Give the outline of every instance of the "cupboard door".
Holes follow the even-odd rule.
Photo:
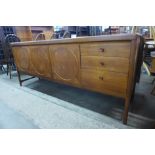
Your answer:
[[[47,46],[31,46],[29,47],[30,53],[31,65],[31,69],[32,73],[34,73],[36,75],[42,76],[47,78],[51,78],[52,76],[52,67],[49,54],[49,47]]]
[[[26,47],[13,47],[13,54],[15,61],[15,63],[19,71],[28,72],[30,72],[30,59],[29,52],[30,52],[28,48]]]
[[[53,72],[53,78],[58,81],[65,83],[69,83],[77,85],[80,84],[80,78],[79,73],[80,75],[79,68],[80,68],[79,65],[80,65],[79,62],[80,57],[79,56],[79,46],[74,44],[70,45],[54,45],[50,46],[50,55],[52,60]]]

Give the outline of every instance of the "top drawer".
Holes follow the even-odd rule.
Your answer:
[[[130,54],[130,42],[103,42],[101,43],[91,43],[81,44],[80,47],[81,51],[81,55],[88,56],[97,56],[114,57],[120,57],[129,58]]]

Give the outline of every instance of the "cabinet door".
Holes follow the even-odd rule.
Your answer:
[[[15,60],[17,67],[20,71],[25,71],[23,72],[29,73],[34,75],[38,75],[44,77],[51,78],[52,76],[52,68],[49,53],[49,47],[47,46],[23,46],[19,47],[14,47],[13,49]]]
[[[31,71],[36,75],[38,75],[44,77],[51,78],[52,76],[52,67],[49,54],[49,48],[50,47],[41,45],[39,46],[31,46],[29,47],[30,53]]]
[[[26,47],[13,47],[13,53],[15,61],[15,63],[19,71],[28,72],[29,74],[30,70],[30,57],[29,53],[30,55],[29,51],[30,52],[28,48]]]
[[[58,81],[65,83],[68,83],[76,85],[80,84],[79,67],[80,69],[79,64],[80,66],[79,61],[80,57],[79,56],[79,46],[74,44],[70,45],[51,45],[50,48],[50,55],[52,60],[53,72],[53,78]]]

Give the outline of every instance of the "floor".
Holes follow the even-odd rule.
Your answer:
[[[38,128],[34,123],[33,124],[31,120],[27,119],[15,110],[11,108],[4,102],[0,100],[0,129],[38,129]]]
[[[0,76],[0,128],[6,129],[7,128],[17,128],[21,129],[26,128],[35,129],[39,128],[44,129],[72,129],[102,129],[125,128],[131,128],[131,127],[123,125],[122,122],[116,120],[106,116],[90,110],[59,99],[45,93],[40,92],[29,88],[28,85],[33,85],[38,79],[29,80],[26,86],[20,87],[17,80],[16,73],[11,80],[4,74]],[[43,83],[42,79],[40,82]]]
[[[8,100],[6,105],[12,108],[21,114],[16,117],[20,117],[21,120],[25,118],[24,122],[28,124],[27,128],[155,128],[155,96],[151,95],[150,92],[153,86],[151,83],[152,77],[142,74],[140,83],[136,85],[136,90],[134,102],[130,109],[128,121],[128,126],[122,125],[121,119],[124,106],[124,101],[121,99],[106,95],[72,87],[64,85],[41,79],[36,78],[25,82],[22,87],[19,86],[16,72],[15,71],[11,80],[5,74],[1,74],[0,81],[4,87],[11,87],[17,91],[14,95],[21,94],[21,95],[16,103],[11,103],[12,100],[6,99]],[[22,104],[18,102],[23,102],[23,96],[27,97]],[[5,96],[8,92],[4,92],[0,94]],[[34,95],[36,97],[33,102]],[[45,102],[49,102],[46,105]],[[55,113],[51,113],[52,110]],[[33,103],[37,101],[38,103]],[[2,121],[0,118],[0,122]],[[6,100],[5,98],[2,99]]]

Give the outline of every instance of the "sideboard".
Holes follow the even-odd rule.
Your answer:
[[[134,93],[136,78],[139,69],[137,67],[140,61],[138,56],[141,51],[138,49],[140,49],[142,37],[138,35],[132,35],[123,34],[119,35],[110,35],[90,37],[84,37],[64,39],[60,39],[41,41],[31,41],[16,43],[11,43],[12,48],[15,61],[17,68],[20,85],[22,81],[20,77],[20,73],[22,72],[26,74],[62,83],[77,87],[86,89],[106,94],[118,97],[123,98],[125,102],[123,117],[123,123],[126,124],[127,123],[128,113],[129,106],[132,100]]]

